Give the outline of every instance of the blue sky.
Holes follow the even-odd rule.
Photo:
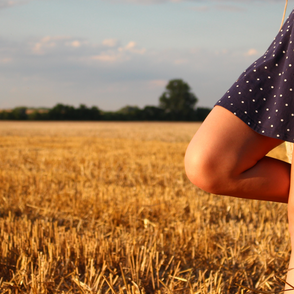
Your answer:
[[[198,106],[211,108],[243,71],[266,50],[279,30],[284,7],[284,0],[269,1],[239,0],[231,1],[217,0],[0,0],[0,109],[10,108],[18,106],[41,107],[53,107],[57,102],[77,106],[82,103],[88,106],[96,105],[103,110],[116,110],[127,105],[136,105],[140,107],[147,105],[158,105],[158,99],[170,79],[181,78],[191,86],[193,92],[199,99]],[[294,0],[289,2],[287,16],[293,8]]]

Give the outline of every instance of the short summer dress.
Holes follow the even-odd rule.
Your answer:
[[[276,37],[266,52],[242,73],[240,77],[219,101],[215,104],[224,107],[233,113],[254,130],[258,133],[266,136],[294,143],[294,10],[293,10]]]

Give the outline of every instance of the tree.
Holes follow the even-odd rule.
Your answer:
[[[139,120],[141,115],[142,110],[139,107],[135,106],[130,106],[128,105],[117,111],[118,118],[119,117],[123,120],[128,120],[126,121],[133,120]]]
[[[149,105],[145,106],[143,110],[142,111],[141,119],[143,120],[152,121],[159,121],[163,119],[164,115],[164,110],[161,108],[154,106],[147,106]]]
[[[26,120],[27,118],[27,113],[26,115],[27,108],[25,107],[17,107],[13,109],[11,113],[12,119],[19,120]]]
[[[197,121],[204,121],[206,117],[207,117],[211,110],[210,108],[198,107],[196,110],[196,117]]]
[[[192,93],[189,85],[180,79],[173,79],[175,80],[170,80],[166,87],[166,91],[163,93],[159,99],[159,103],[160,107],[164,110],[166,114],[168,119],[175,120],[191,120],[195,114],[195,110],[194,107],[198,100],[196,96]]]

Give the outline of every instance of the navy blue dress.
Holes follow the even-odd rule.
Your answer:
[[[254,130],[258,133],[269,137],[276,138],[286,141],[294,142],[294,9],[266,52],[247,69],[243,72],[239,78],[220,100],[215,104],[224,107],[233,113]]]

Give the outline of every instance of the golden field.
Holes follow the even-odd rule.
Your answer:
[[[0,122],[0,293],[142,293],[204,293],[278,293],[282,290],[288,263],[290,246],[287,225],[287,206],[283,204],[245,200],[208,194],[193,186],[186,178],[183,163],[184,153],[189,141],[200,125],[196,123],[132,123]],[[283,144],[271,153],[274,157],[286,160],[285,151]]]

